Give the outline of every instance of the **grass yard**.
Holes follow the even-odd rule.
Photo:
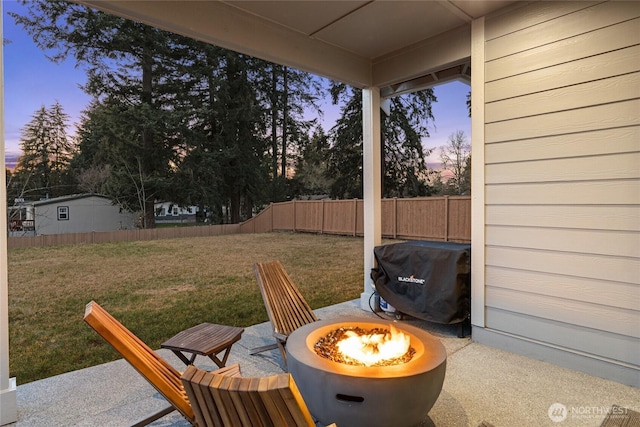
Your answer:
[[[247,326],[268,320],[253,272],[253,262],[279,259],[292,277],[313,309],[358,298],[363,289],[363,243],[361,238],[305,234],[266,233],[180,239],[18,249],[9,251],[9,302],[10,366],[11,374],[21,384],[117,359],[119,355],[82,320],[86,303],[94,299],[152,348],[159,348],[160,343],[182,330],[202,322],[208,322],[238,326]]]

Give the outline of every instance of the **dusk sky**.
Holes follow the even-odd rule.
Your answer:
[[[11,167],[21,152],[19,145],[21,130],[31,120],[34,113],[43,106],[48,108],[57,101],[62,105],[64,112],[70,116],[68,134],[73,135],[82,110],[89,104],[89,97],[78,87],[86,82],[85,70],[75,67],[75,63],[72,59],[60,64],[54,63],[47,59],[44,52],[35,45],[31,38],[22,28],[15,25],[13,19],[6,14],[10,11],[24,13],[25,8],[14,1],[3,0],[3,37],[5,41],[4,52],[4,79],[5,89],[4,109],[5,131],[5,154],[7,161],[7,167]],[[430,128],[430,137],[424,140],[424,147],[429,148],[436,148],[428,160],[430,168],[439,161],[439,147],[445,145],[449,136],[457,130],[463,130],[470,143],[470,119],[467,114],[466,101],[469,86],[460,82],[453,82],[434,87],[438,100],[432,107],[436,126]],[[323,127],[326,132],[332,127],[339,114],[336,106],[332,106],[328,94],[327,98],[321,107],[324,111]]]

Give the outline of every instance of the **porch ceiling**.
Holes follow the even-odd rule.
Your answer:
[[[440,81],[467,78],[470,72],[470,21],[516,2],[510,0],[438,1],[373,0],[315,1],[228,0],[224,1],[171,1],[73,0],[107,12],[188,36],[239,52],[300,69],[358,87],[376,86],[381,88],[383,96],[406,92],[432,85]]]

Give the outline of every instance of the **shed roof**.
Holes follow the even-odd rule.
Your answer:
[[[111,198],[107,196],[93,193],[84,193],[80,194],[68,195],[36,201],[31,203],[34,206],[42,206],[52,204],[62,203],[74,200],[93,197],[103,198],[111,201]]]

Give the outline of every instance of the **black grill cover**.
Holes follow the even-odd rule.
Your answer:
[[[380,296],[400,312],[424,320],[445,324],[460,323],[470,315],[471,284],[470,269],[471,245],[451,242],[419,241],[412,241],[374,247],[374,253],[378,267],[373,269],[371,273],[376,289]]]

